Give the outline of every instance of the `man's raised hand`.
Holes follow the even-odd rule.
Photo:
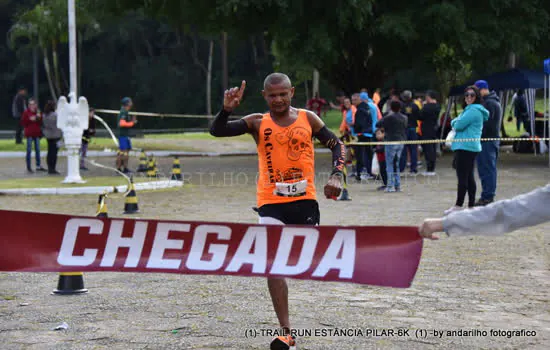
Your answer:
[[[246,85],[246,81],[243,80],[239,89],[237,86],[225,91],[224,95],[224,99],[223,106],[224,110],[231,112],[234,108],[238,107],[242,99]]]

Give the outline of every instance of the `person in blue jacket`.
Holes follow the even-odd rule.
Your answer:
[[[471,208],[475,206],[476,184],[474,174],[474,166],[476,157],[481,150],[481,143],[479,140],[482,134],[483,124],[489,117],[489,111],[485,109],[481,103],[481,97],[479,89],[475,86],[470,86],[465,89],[464,98],[464,111],[450,123],[456,134],[455,139],[478,139],[475,141],[461,141],[453,142],[451,148],[455,153],[454,163],[458,180],[456,205],[445,211],[446,214],[463,209],[466,192],[468,193],[468,207]]]

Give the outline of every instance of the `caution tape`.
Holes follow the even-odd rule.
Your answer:
[[[444,139],[422,140],[393,141],[362,142],[353,142],[345,143],[346,146],[357,146],[380,145],[399,145],[420,144],[418,145],[427,144],[432,144],[443,143],[452,142],[450,143],[459,142],[474,142],[481,141],[479,142],[496,141],[532,141],[537,142],[542,141],[546,141],[550,140],[547,136],[546,138],[533,137],[531,138],[475,138],[453,139],[452,141],[448,141]]]
[[[153,113],[145,112],[136,112],[130,111],[129,113],[130,115],[141,116],[151,117],[164,118],[180,118],[203,119],[211,119],[215,116],[203,115],[198,115],[176,114]],[[101,109],[94,110],[99,113],[116,114],[118,115],[121,112],[117,110]],[[238,119],[242,118],[242,116],[230,116],[229,119]]]

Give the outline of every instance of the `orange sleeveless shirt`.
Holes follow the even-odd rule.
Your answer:
[[[314,148],[312,140],[312,130],[305,110],[299,109],[296,121],[287,127],[278,126],[272,119],[269,113],[263,115],[259,130],[257,150],[259,158],[259,176],[257,184],[257,207],[267,204],[276,204],[308,199],[316,200],[316,193],[314,181]]]

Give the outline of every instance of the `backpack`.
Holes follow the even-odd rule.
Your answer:
[[[358,104],[355,118],[354,131],[358,134],[366,134],[364,133],[373,134],[373,122],[370,107],[368,103],[363,103],[359,105]]]

